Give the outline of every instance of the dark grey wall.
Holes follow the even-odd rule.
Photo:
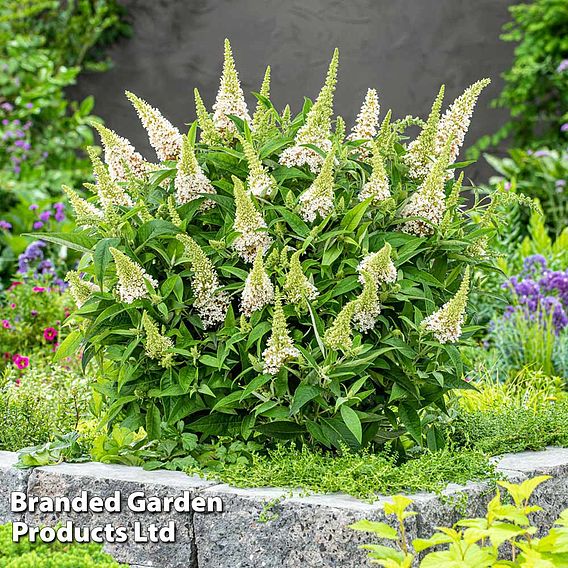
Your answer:
[[[124,0],[134,29],[134,38],[122,41],[109,51],[116,66],[106,74],[83,75],[74,93],[78,97],[95,94],[96,110],[113,129],[126,136],[150,158],[154,159],[135,114],[123,94],[124,89],[131,90],[155,106],[180,127],[194,118],[193,87],[198,86],[209,109],[214,100],[222,64],[223,38],[231,39],[244,91],[258,90],[266,64],[272,65],[272,99],[279,108],[290,102],[293,111],[299,110],[304,95],[314,97],[320,88],[333,47],[340,47],[340,74],[336,100],[336,113],[343,114],[350,126],[368,86],[378,88],[383,111],[392,107],[395,116],[426,115],[440,84],[445,82],[448,101],[477,79],[488,76],[494,81],[480,102],[467,142],[472,143],[482,134],[492,132],[505,118],[503,111],[489,109],[489,102],[501,89],[500,73],[510,67],[513,47],[498,40],[501,27],[508,18],[507,8],[513,0],[129,0]],[[469,175],[481,179],[489,170],[477,167],[468,169]],[[256,104],[251,95],[248,106]]]

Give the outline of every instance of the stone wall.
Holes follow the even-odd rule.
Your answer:
[[[72,95],[80,98],[92,93],[96,98],[95,110],[115,130],[131,139],[150,158],[154,158],[135,114],[123,94],[125,89],[131,90],[159,108],[179,127],[194,119],[193,88],[198,86],[209,109],[213,103],[221,70],[224,37],[231,39],[245,92],[258,91],[266,64],[272,65],[273,86],[272,98],[279,109],[289,102],[295,112],[300,110],[304,96],[315,97],[322,83],[333,48],[338,45],[341,52],[340,75],[336,100],[336,111],[352,123],[367,87],[375,87],[379,91],[383,112],[392,107],[396,118],[409,114],[426,116],[441,83],[445,83],[448,102],[478,78],[489,77],[494,81],[482,97],[467,142],[471,145],[480,135],[493,132],[507,115],[503,111],[488,108],[489,102],[503,86],[499,74],[511,66],[513,46],[499,40],[501,27],[509,18],[507,8],[514,0],[359,0],[232,0],[123,0],[133,25],[134,36],[111,47],[109,54],[115,65],[108,73],[82,75]],[[475,177],[481,170],[484,178],[490,168],[474,166],[467,170],[467,175]],[[249,95],[249,106],[256,103]]]
[[[139,468],[95,463],[61,465],[22,471],[14,468],[15,454],[0,451],[0,523],[23,520],[32,526],[72,520],[78,525],[91,527],[108,523],[126,527],[130,536],[137,521],[144,527],[154,523],[163,526],[173,519],[177,527],[176,543],[151,544],[108,544],[104,547],[119,560],[136,567],[183,568],[340,568],[361,568],[369,565],[358,545],[372,540],[371,536],[349,529],[348,525],[360,519],[391,521],[383,516],[382,505],[389,497],[380,497],[372,504],[344,495],[302,495],[277,488],[239,489],[206,481],[177,472],[161,471],[147,472]],[[193,495],[222,497],[225,509],[219,513],[133,513],[124,507],[121,513],[70,513],[57,515],[37,512],[16,515],[10,514],[9,499],[11,491],[26,491],[28,496],[78,496],[84,489],[91,495],[106,497],[119,490],[124,500],[135,491],[142,491],[147,496],[176,496],[187,490]],[[515,482],[537,475],[550,474],[553,478],[538,488],[534,498],[545,510],[536,514],[535,523],[548,529],[562,510],[568,507],[568,449],[551,448],[545,451],[505,455],[498,461],[498,470]],[[494,495],[489,483],[477,482],[464,486],[450,485],[441,496],[428,493],[412,495],[417,516],[409,519],[408,530],[410,538],[429,536],[438,525],[450,525],[459,518],[458,510],[465,506],[467,515],[483,515],[486,504]]]

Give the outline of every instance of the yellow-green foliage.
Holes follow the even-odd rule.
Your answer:
[[[41,567],[62,568],[89,568],[93,567],[104,568],[110,568],[129,567],[115,561],[111,556],[103,552],[101,545],[92,543],[86,544],[65,544],[57,542],[47,544],[40,541],[31,544],[28,539],[24,539],[17,543],[12,542],[12,524],[0,525],[0,567],[5,568],[37,568]]]
[[[415,538],[410,543],[406,531],[406,519],[418,514],[407,509],[414,501],[401,495],[394,496],[391,501],[384,504],[384,513],[395,517],[397,529],[385,523],[362,520],[350,526],[354,529],[372,533],[382,540],[391,540],[394,546],[368,544],[361,546],[368,551],[370,561],[386,568],[410,568],[417,559],[417,554],[435,547],[436,551],[427,553],[420,562],[420,568],[454,568],[525,567],[560,568],[566,566],[566,543],[568,539],[568,509],[563,512],[548,533],[543,538],[533,538],[538,528],[533,526],[529,518],[532,513],[543,510],[538,506],[529,504],[529,500],[537,487],[551,476],[539,476],[515,485],[505,481],[497,481],[507,492],[514,503],[510,504],[502,502],[500,489],[488,505],[486,517],[459,520],[452,528],[441,527],[429,538]]]
[[[525,368],[509,379],[503,382],[491,371],[487,371],[483,377],[471,384],[475,389],[458,391],[456,396],[458,404],[463,410],[470,412],[479,412],[498,411],[504,408],[523,408],[537,411],[543,406],[559,400],[566,399],[566,393],[563,388],[564,381],[558,377],[551,377],[540,371],[535,371]]]

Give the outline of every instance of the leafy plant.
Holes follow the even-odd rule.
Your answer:
[[[52,357],[64,333],[61,323],[69,314],[72,299],[65,293],[63,288],[53,284],[52,275],[53,263],[43,257],[41,243],[35,243],[27,248],[25,267],[30,274],[37,273],[37,278],[21,281],[15,281],[4,292],[0,292],[0,339],[1,351],[0,370],[5,366],[13,366],[22,370],[35,363],[34,358],[42,359],[40,365]],[[67,364],[72,364],[71,359]],[[61,280],[60,285],[64,284]]]
[[[410,543],[406,534],[405,521],[417,513],[407,510],[413,501],[409,498],[399,495],[392,497],[392,503],[384,503],[385,514],[395,517],[398,529],[386,523],[363,520],[351,525],[353,529],[373,533],[381,540],[393,541],[394,546],[375,544],[362,545],[373,563],[389,568],[410,568],[418,559],[417,555],[434,547],[445,546],[444,550],[429,552],[423,556],[419,563],[420,568],[464,567],[479,568],[506,566],[516,567],[537,566],[561,567],[566,565],[566,540],[568,536],[568,510],[564,511],[547,534],[540,538],[534,536],[538,529],[529,522],[529,515],[544,509],[536,505],[529,505],[530,498],[537,487],[551,476],[538,476],[518,484],[502,481],[496,482],[506,490],[513,500],[512,504],[503,503],[499,489],[488,505],[486,517],[461,519],[451,528],[442,526],[430,538],[416,538]]]
[[[560,145],[558,150],[539,149],[538,151],[514,149],[509,151],[509,156],[504,158],[485,155],[486,159],[499,175],[491,178],[489,183],[493,186],[504,184],[506,190],[520,193],[534,199],[538,199],[544,215],[543,220],[547,230],[552,238],[562,238],[561,233],[566,230],[568,215],[568,154]],[[518,224],[521,236],[526,235],[528,216],[524,211],[520,211]],[[507,230],[512,231],[511,223]]]
[[[511,119],[493,135],[482,138],[476,147],[483,149],[490,145],[495,146],[503,139],[512,136],[514,145],[522,148],[561,147],[566,143],[568,116],[567,112],[568,104],[568,8],[563,0],[535,0],[509,7],[513,19],[504,26],[503,40],[516,43],[514,65],[503,74],[505,86],[499,97],[493,102],[494,106],[510,109]]]
[[[301,113],[292,119],[289,109],[279,114],[268,99],[268,73],[262,87],[254,117],[250,118],[227,41],[223,77],[213,117],[196,94],[198,119],[184,137],[165,117],[136,96],[128,92],[162,164],[149,164],[124,138],[98,125],[105,148],[105,166],[93,148],[90,152],[98,184],[88,186],[97,196],[86,201],[67,188],[80,228],[72,234],[38,234],[38,238],[81,251],[80,271],[69,275],[71,291],[80,306],[73,318],[83,324],[60,345],[61,358],[82,348],[84,366],[93,360],[105,366],[95,388],[109,405],[101,422],[137,431],[143,426],[150,441],[162,439],[163,425],[171,427],[184,420],[185,430],[207,444],[222,435],[245,441],[301,440],[331,448],[359,448],[407,433],[416,442],[438,447],[443,441],[423,410],[435,405],[444,409],[443,396],[448,390],[463,387],[461,359],[455,343],[473,331],[463,326],[470,280],[468,264],[484,268],[484,245],[496,222],[495,207],[476,206],[481,222],[460,211],[461,180],[451,181],[457,155],[476,99],[488,81],[475,83],[440,117],[441,94],[419,138],[406,149],[401,133],[412,120],[392,121],[390,111],[379,128],[378,109],[370,93],[348,141],[340,117],[330,131],[338,55],[334,55],[324,87],[314,104],[307,99]]]
[[[79,104],[68,100],[65,89],[74,83],[78,74],[87,65],[91,70],[104,69],[109,66],[100,60],[102,54],[97,47],[110,41],[119,30],[125,31],[121,18],[124,11],[112,0],[81,0],[62,3],[57,0],[41,2],[28,1],[16,2],[9,0],[0,6],[0,65],[2,72],[0,79],[0,219],[5,229],[9,224],[15,233],[0,230],[0,277],[5,278],[16,258],[25,248],[29,241],[14,235],[25,229],[20,222],[22,211],[32,204],[48,201],[51,195],[61,195],[61,184],[72,184],[88,175],[88,162],[81,150],[84,145],[94,142],[90,125],[94,100],[90,96]]]
[[[80,420],[86,415],[90,398],[87,380],[72,370],[48,363],[44,358],[41,366],[37,363],[23,374],[14,366],[7,368],[0,376],[0,418],[2,425],[0,433],[0,450],[16,451],[26,446],[41,444],[53,440],[55,436],[64,434],[76,428]]]

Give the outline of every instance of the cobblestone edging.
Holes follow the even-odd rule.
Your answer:
[[[16,453],[0,452],[0,523],[23,520],[32,526],[72,520],[79,526],[113,525],[126,527],[131,534],[135,522],[164,525],[172,519],[177,525],[176,543],[137,544],[130,541],[122,544],[106,544],[105,549],[120,561],[130,563],[133,567],[188,568],[321,568],[329,567],[358,568],[368,566],[363,552],[357,547],[370,536],[350,530],[347,526],[359,519],[384,520],[382,504],[389,497],[380,497],[373,505],[342,494],[303,496],[278,488],[240,489],[207,481],[177,472],[162,471],[147,472],[140,468],[96,463],[69,464],[25,470],[15,470]],[[124,500],[135,491],[142,491],[148,496],[176,496],[186,489],[193,496],[220,496],[225,504],[223,513],[133,513],[125,507],[118,513],[34,513],[16,514],[10,512],[9,496],[12,491],[24,491],[29,496],[78,496],[82,490],[105,498],[119,489]],[[562,510],[568,507],[568,449],[550,448],[544,451],[505,455],[498,460],[498,469],[514,481],[542,474],[549,474],[555,477],[537,490],[535,497],[544,510],[535,521],[547,529]],[[409,520],[410,537],[429,535],[436,526],[452,524],[464,509],[468,515],[480,515],[493,493],[488,483],[478,482],[463,486],[451,485],[440,496],[430,493],[412,495],[418,515]],[[266,522],[258,522],[261,515],[273,518]]]

